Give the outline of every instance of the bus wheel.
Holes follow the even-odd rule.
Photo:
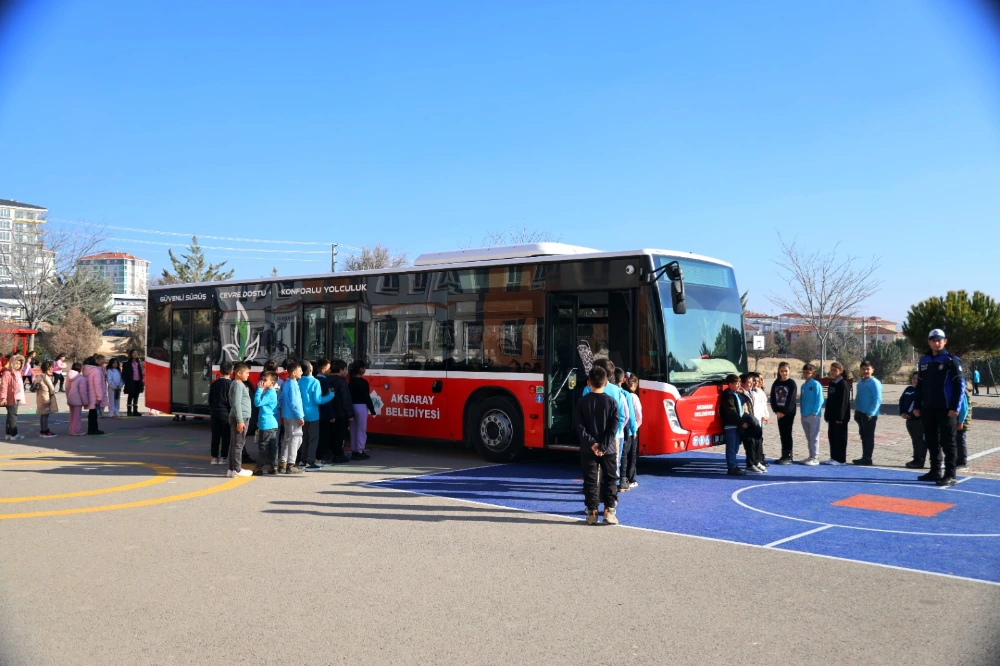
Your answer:
[[[479,454],[491,462],[509,462],[523,449],[523,424],[517,408],[513,402],[503,397],[491,397],[482,402],[471,425],[469,434],[473,445]]]

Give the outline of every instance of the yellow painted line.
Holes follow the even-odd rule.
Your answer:
[[[232,478],[222,484],[196,491],[165,497],[124,503],[81,508],[46,511],[0,514],[0,520],[70,515],[88,513],[92,513],[157,505],[201,497],[232,489],[251,481],[254,476]],[[144,455],[161,456],[202,460],[211,460],[207,457],[183,454],[177,454],[142,452],[102,452],[98,453],[83,453],[78,456],[69,452],[68,455],[85,460],[85,456],[116,455]],[[14,458],[52,456],[50,453],[0,455],[0,458]]]
[[[164,482],[175,476],[177,472],[173,468],[152,463],[107,461],[73,460],[74,461],[61,460],[57,461],[26,461],[0,462],[0,466],[31,465],[59,464],[63,463],[105,465],[131,465],[145,467],[156,472],[157,476],[135,483],[99,489],[58,494],[23,497],[0,498],[0,504],[50,500],[89,496],[131,490],[149,486]]]
[[[136,457],[147,456],[180,458],[198,460],[209,461],[213,458],[209,456],[149,451],[129,451],[107,452],[79,452],[61,451],[57,452],[49,451],[50,452],[34,453],[10,454],[0,455],[0,458],[28,458],[49,456],[55,458],[72,456],[78,458],[85,458],[89,456],[116,456],[120,455]]]

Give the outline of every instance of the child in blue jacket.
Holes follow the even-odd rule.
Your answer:
[[[275,388],[277,381],[277,374],[271,370],[262,374],[254,395],[253,404],[257,409],[257,433],[258,455],[256,468],[253,474],[258,476],[264,473],[265,460],[269,463],[268,474],[276,474],[278,467],[278,447],[277,443],[278,423],[278,400]]]
[[[332,391],[324,395],[320,381],[313,374],[313,369],[311,363],[307,361],[302,361],[302,377],[298,380],[298,384],[303,406],[305,426],[304,439],[307,444],[302,456],[305,469],[312,471],[319,470],[321,466],[317,465],[317,451],[320,440],[320,406],[332,401],[335,396]]]

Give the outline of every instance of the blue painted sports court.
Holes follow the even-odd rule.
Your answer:
[[[944,489],[915,480],[920,472],[856,466],[771,466],[768,474],[728,477],[722,455],[697,452],[640,460],[638,487],[620,495],[618,514],[623,525],[697,537],[701,537],[947,575],[1000,584],[1000,480],[961,476],[959,485]],[[371,485],[546,514],[582,518],[583,506],[579,468],[569,458],[560,461],[515,463],[389,480]]]

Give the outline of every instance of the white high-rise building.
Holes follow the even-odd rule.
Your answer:
[[[94,277],[108,281],[112,285],[113,291],[111,309],[117,316],[116,324],[126,326],[136,323],[141,315],[146,311],[146,298],[149,265],[148,261],[123,252],[104,252],[83,257],[77,260],[77,266],[83,271],[87,271]]]
[[[46,253],[41,248],[41,225],[45,223],[48,209],[40,206],[19,202],[14,200],[0,199],[0,318],[11,320],[22,320],[24,314],[15,296],[21,285],[16,285],[11,274],[11,267],[18,252],[38,252],[39,272],[46,268],[40,263],[46,260]]]

